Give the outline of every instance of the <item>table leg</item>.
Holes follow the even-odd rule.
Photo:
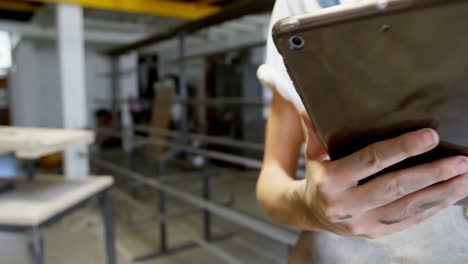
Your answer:
[[[36,171],[35,160],[27,160],[26,163],[26,168],[27,176],[28,180],[33,180],[35,176]]]
[[[159,197],[159,216],[163,219],[160,223],[160,248],[162,253],[166,253],[168,250],[167,226],[167,223],[165,219],[167,207],[166,204],[166,194],[164,191],[160,190],[158,191]],[[162,180],[164,177],[166,172],[165,167],[165,162],[167,162],[163,159],[158,161],[158,175]]]
[[[101,200],[101,204],[103,213],[104,222],[105,236],[106,249],[107,257],[107,264],[115,264],[116,262],[115,242],[114,227],[113,210],[113,206],[111,192],[112,191],[108,190],[103,193]]]
[[[202,194],[204,199],[209,200],[211,199],[211,190],[210,177],[211,179],[210,171],[207,170],[209,169],[205,169],[204,173],[203,171],[203,175]],[[204,237],[206,241],[211,241],[212,239],[212,230],[211,225],[212,223],[211,218],[211,214],[209,211],[205,210],[203,212],[204,233]]]
[[[31,264],[44,264],[44,254],[43,241],[42,234],[41,230],[37,227],[34,227],[29,233],[28,250],[30,261]]]

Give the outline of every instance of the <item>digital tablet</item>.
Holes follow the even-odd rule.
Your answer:
[[[323,144],[327,147],[332,159],[339,159],[375,142],[395,137],[417,129],[431,127],[439,132],[441,144],[433,151],[407,160],[385,170],[381,174],[456,155],[468,155],[468,0],[388,0],[332,7],[313,13],[283,19],[274,26],[273,37],[278,50],[282,55],[290,76],[318,132]]]

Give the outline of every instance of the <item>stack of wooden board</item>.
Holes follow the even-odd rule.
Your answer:
[[[151,127],[166,129],[166,130],[170,128],[171,118],[171,113],[172,105],[175,95],[175,83],[169,80],[165,80],[157,83],[154,86],[156,96],[152,106],[152,110]],[[152,146],[147,149],[147,155],[151,158],[157,159],[165,153],[167,148],[163,146]],[[151,132],[149,135],[150,139],[160,140],[164,140],[167,138],[158,133]]]
[[[90,144],[94,142],[95,137],[93,131],[81,130],[70,130],[58,129],[40,128],[16,127],[0,126],[0,154],[13,153],[19,159],[36,159],[53,153],[62,151],[73,146],[85,144]]]

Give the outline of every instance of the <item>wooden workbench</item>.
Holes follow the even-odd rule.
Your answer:
[[[115,256],[114,235],[112,204],[110,192],[114,181],[112,177],[107,176],[93,177],[86,177],[82,179],[69,179],[58,176],[42,175],[34,180],[30,180],[19,178],[13,179],[14,183],[14,188],[11,192],[7,192],[0,195],[0,232],[17,232],[26,234],[28,238],[28,250],[31,264],[44,264],[43,229],[58,221],[94,200],[99,200],[102,208],[105,226],[105,231],[106,251],[108,258],[107,264],[116,264]],[[7,180],[0,180],[0,182]]]
[[[108,176],[92,177],[86,177],[82,179],[67,179],[58,175],[41,175],[32,181],[21,178],[2,180],[0,182],[5,181],[14,182],[14,190],[0,195],[0,226],[38,226],[48,220],[88,198],[113,186],[113,178]]]

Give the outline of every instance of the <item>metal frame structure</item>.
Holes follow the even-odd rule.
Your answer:
[[[201,155],[215,160],[219,160],[243,166],[254,169],[260,169],[262,165],[261,161],[231,154],[196,148],[187,144],[179,143],[169,140],[149,139],[124,132],[104,130],[103,132],[121,137],[128,136],[134,137],[135,146],[149,146],[154,145],[171,147],[172,150],[164,157],[158,161],[159,180],[153,179],[133,171],[114,164],[100,157],[95,154],[91,160],[92,163],[99,167],[107,169],[120,175],[129,177],[144,186],[154,188],[158,191],[159,211],[161,217],[155,220],[160,221],[160,251],[136,258],[135,261],[145,261],[154,258],[183,251],[201,245],[196,241],[174,248],[168,248],[167,225],[167,219],[171,217],[166,214],[167,207],[166,204],[167,198],[167,194],[191,204],[203,210],[203,219],[204,241],[209,243],[230,238],[231,234],[224,235],[217,237],[213,237],[211,233],[211,214],[215,214],[229,221],[250,229],[255,232],[265,236],[289,246],[293,245],[297,236],[295,233],[251,217],[215,203],[210,202],[210,176],[209,172],[204,171],[202,186],[203,190],[202,199],[172,187],[166,182],[165,163],[170,159],[173,152],[181,150]],[[188,212],[181,212],[181,214],[187,213],[192,214],[197,212],[191,210]],[[218,138],[219,144],[223,145],[222,138]],[[303,175],[304,171],[299,171],[297,175]],[[265,230],[265,225],[270,226]],[[210,140],[217,137],[209,137]]]
[[[90,160],[95,166],[112,171],[135,181],[135,185],[151,187],[157,190],[160,234],[160,247],[158,252],[139,257],[134,260],[144,261],[157,257],[177,252],[197,246],[202,246],[215,252],[231,262],[224,252],[210,246],[215,246],[209,243],[229,236],[224,236],[220,238],[213,237],[211,229],[213,214],[291,247],[297,238],[296,233],[241,213],[210,201],[210,171],[204,171],[202,177],[202,193],[201,198],[172,187],[166,183],[166,164],[182,151],[203,156],[213,160],[218,160],[258,170],[262,167],[262,161],[236,155],[194,147],[189,144],[189,140],[198,140],[205,143],[233,147],[244,150],[255,151],[263,151],[263,145],[201,134],[189,133],[187,118],[187,105],[195,105],[201,107],[207,105],[234,104],[246,106],[264,107],[264,101],[248,102],[244,99],[232,99],[225,98],[198,100],[189,100],[188,95],[186,75],[186,61],[203,56],[203,54],[187,55],[186,41],[188,36],[204,29],[246,16],[271,10],[275,0],[244,0],[239,1],[220,12],[202,19],[180,25],[168,31],[156,34],[131,44],[115,48],[106,52],[112,58],[112,62],[117,64],[119,56],[165,41],[176,38],[178,42],[178,58],[170,63],[178,63],[180,96],[173,102],[182,105],[182,125],[179,131],[173,131],[142,126],[117,128],[119,126],[114,126],[113,131],[102,131],[106,133],[111,133],[122,138],[129,138],[133,145],[127,154],[130,159],[130,167],[132,167],[131,161],[133,149],[137,147],[156,145],[169,147],[168,151],[156,162],[158,179],[148,177],[112,163],[94,154]],[[203,211],[203,239],[175,248],[169,248],[167,233],[167,195],[189,203]],[[113,67],[111,76],[113,88],[112,99],[113,116],[117,118],[117,110],[120,103],[118,96],[119,85],[117,79],[120,73],[118,67]],[[136,131],[156,133],[171,139],[150,139],[134,135]],[[262,43],[255,43],[251,45],[244,45],[238,49],[247,50],[258,47]],[[189,213],[193,213],[192,209]]]
[[[200,30],[248,15],[253,14],[261,13],[272,9],[275,1],[273,0],[242,0],[244,1],[239,1],[225,8],[220,12],[195,21],[183,24],[165,32],[159,33],[153,35],[131,44],[121,46],[107,51],[106,53],[111,56],[119,56],[129,52],[143,48],[160,42],[178,37],[178,36],[191,34]],[[185,56],[181,56],[182,59]]]
[[[206,210],[228,221],[238,224],[255,232],[261,234],[274,240],[291,246],[295,244],[297,237],[297,233],[289,230],[255,218],[207,200],[188,193],[161,182],[160,180],[150,178],[144,175],[122,167],[102,158],[95,153],[92,157],[91,162],[97,166],[131,178],[150,187],[164,192],[178,199],[202,209]]]
[[[253,169],[260,169],[262,166],[262,161],[258,160],[216,151],[198,148],[192,146],[176,143],[168,140],[156,139],[149,139],[145,137],[133,135],[132,131],[135,132],[149,132],[156,133],[162,136],[166,136],[170,138],[177,138],[181,135],[178,131],[142,126],[136,126],[133,130],[130,128],[126,128],[122,129],[123,132],[116,130],[100,129],[97,132],[118,137],[130,137],[135,145],[136,146],[143,146],[150,145],[171,147],[174,149],[184,150],[216,160],[227,162]],[[187,135],[188,139],[199,140],[206,143],[246,150],[263,151],[265,145],[257,143],[241,141],[223,137],[208,136],[203,134],[189,133]],[[297,172],[297,176],[304,177],[305,171],[300,168]],[[301,158],[299,161],[299,167],[304,167],[305,159]]]

